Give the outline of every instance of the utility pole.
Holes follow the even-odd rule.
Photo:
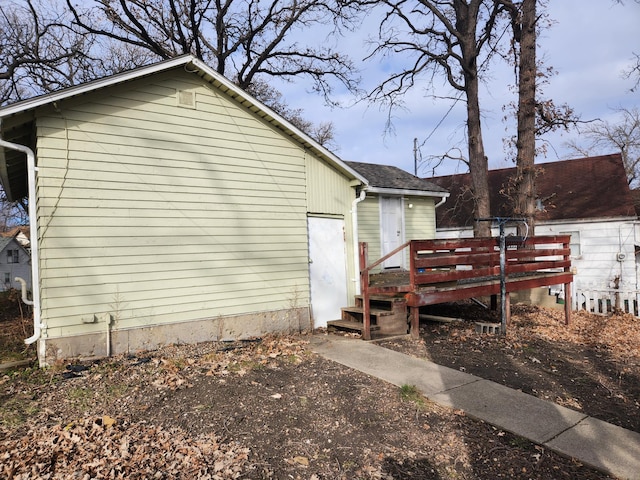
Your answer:
[[[414,174],[417,178],[418,174],[418,156],[417,151],[418,153],[417,142],[418,138],[414,138],[414,145],[413,149],[414,155]]]

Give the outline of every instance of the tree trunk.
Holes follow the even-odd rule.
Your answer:
[[[481,130],[481,123],[478,96],[478,81],[476,76],[467,80],[467,111],[468,119],[467,128],[468,132],[469,164],[472,191],[474,198],[474,217],[479,218],[486,218],[491,216],[490,207],[488,177],[488,160],[485,155]],[[474,222],[474,237],[486,237],[491,236],[491,222]]]
[[[469,168],[471,180],[471,188],[474,199],[474,218],[486,218],[490,216],[490,207],[488,177],[488,160],[485,155],[482,136],[479,100],[479,88],[477,64],[478,48],[476,42],[476,32],[479,9],[482,2],[474,1],[468,3],[461,1],[454,3],[456,14],[457,25],[460,35],[460,45],[462,57],[461,65],[463,69],[464,85],[467,102],[467,124]],[[491,236],[491,223],[486,221],[480,222],[475,221],[473,229],[475,237]]]
[[[519,21],[521,25],[519,76],[519,93],[517,127],[516,186],[514,212],[515,215],[524,217],[527,221],[529,234],[533,236],[535,227],[536,199],[535,179],[536,175],[535,163],[536,80],[536,0],[522,0],[521,11]]]

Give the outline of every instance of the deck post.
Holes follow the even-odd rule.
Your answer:
[[[572,296],[571,287],[571,283],[564,284],[565,303],[564,307],[565,313],[565,325],[571,325]]]
[[[368,256],[368,244],[365,242],[360,242],[359,256],[361,283],[362,305],[363,325],[362,336],[364,340],[371,340],[370,315],[369,281],[369,271],[367,270]]]
[[[419,338],[419,307],[410,307],[410,323],[411,321],[410,331],[412,338],[417,339]]]
[[[503,326],[502,324],[503,329],[502,334],[506,334],[506,327],[510,325],[511,321],[511,312],[510,297],[510,293],[506,293],[505,295],[504,305],[505,305],[503,321]]]

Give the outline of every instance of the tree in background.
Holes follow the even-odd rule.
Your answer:
[[[614,122],[599,120],[586,124],[581,130],[581,141],[573,141],[568,144],[578,155],[588,156],[617,152],[621,153],[629,185],[634,188],[640,187],[640,111],[637,107],[631,108],[620,108],[615,109],[620,121]]]
[[[305,76],[312,80],[314,90],[323,94],[328,98],[332,91],[332,81],[336,80],[352,90],[356,85],[353,74],[356,69],[349,57],[333,48],[331,42],[304,45],[291,39],[293,33],[320,26],[326,30],[327,39],[344,29],[353,27],[359,19],[357,4],[341,0],[97,0],[81,2],[82,9],[71,0],[65,1],[73,17],[73,26],[76,31],[121,44],[148,51],[160,59],[168,59],[182,54],[191,53],[211,65],[221,74],[234,81],[243,89],[248,89],[258,78],[273,77],[288,79]]]
[[[474,216],[479,217],[490,217],[488,182],[488,160],[485,154],[482,134],[479,92],[480,86],[481,62],[487,62],[495,50],[498,39],[494,31],[504,9],[502,3],[490,0],[449,0],[445,1],[425,0],[385,0],[380,3],[386,11],[379,30],[379,39],[375,43],[371,56],[405,56],[407,66],[398,72],[394,72],[370,93],[369,98],[374,101],[385,102],[392,108],[402,102],[403,95],[415,85],[420,77],[425,77],[433,81],[439,74],[455,92],[456,100],[464,98],[466,105],[466,127],[468,162],[474,206]],[[474,222],[474,236],[490,236],[490,224],[486,222]]]
[[[64,17],[53,11],[44,12],[39,5],[30,0],[16,2],[3,2],[0,7],[0,104],[31,97],[46,92],[65,87],[83,80],[86,74],[91,75],[84,67],[85,52],[90,50],[91,39],[77,35],[66,26]]]
[[[29,222],[26,204],[19,202],[20,201],[12,202],[8,201],[3,190],[0,187],[0,232],[5,232],[18,225],[28,225]]]
[[[287,80],[303,77],[310,79],[314,89],[330,103],[335,81],[351,91],[357,90],[358,72],[348,56],[338,51],[329,40],[320,44],[303,44],[293,39],[293,34],[317,27],[325,29],[328,39],[357,24],[361,12],[358,5],[347,0],[101,0],[77,2],[70,0],[13,0],[0,5],[0,80],[5,80],[0,87],[0,102],[5,103],[31,97],[183,54],[194,54],[244,89],[258,95],[266,90],[259,85],[275,77]],[[287,109],[281,98],[277,98],[280,114],[294,113],[289,120],[309,133],[322,133],[319,137],[325,144],[331,141],[332,128],[322,124],[317,128],[302,119],[301,112]],[[270,90],[267,96],[258,99],[267,104],[277,96]]]
[[[516,154],[516,174],[513,180],[514,186],[514,205],[513,216],[525,218],[528,226],[527,230],[533,234],[535,225],[536,191],[535,184],[536,170],[535,165],[536,143],[536,85],[537,77],[536,48],[537,36],[536,31],[538,19],[536,12],[536,0],[524,0],[518,5],[513,2],[504,2],[510,13],[513,32],[513,39],[514,47],[517,51],[518,91]]]

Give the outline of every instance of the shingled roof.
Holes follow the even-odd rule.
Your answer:
[[[537,222],[589,219],[599,219],[625,217],[635,217],[634,204],[620,153],[608,155],[539,164],[536,181],[537,199],[542,208],[535,217]],[[470,178],[469,173],[429,178],[428,180],[450,191],[450,196],[446,203],[436,211],[438,228],[472,227],[473,223],[473,202],[469,188]],[[489,170],[491,216],[512,216],[512,203],[506,192],[511,179],[515,176],[516,168]]]
[[[415,176],[397,167],[386,165],[347,161],[345,163],[355,170],[361,175],[366,178],[369,183],[370,187],[394,190],[413,190],[423,192],[427,192],[446,195],[447,189],[427,180]]]

